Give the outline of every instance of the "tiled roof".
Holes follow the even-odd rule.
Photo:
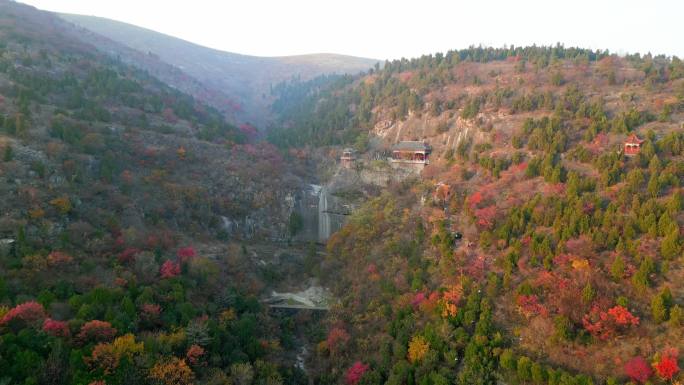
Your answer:
[[[625,142],[625,143],[636,144],[641,144],[645,141],[641,139],[635,134],[633,132],[627,139]]]

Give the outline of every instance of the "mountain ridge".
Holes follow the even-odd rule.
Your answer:
[[[309,79],[322,74],[341,73],[357,73],[371,68],[378,60],[330,53],[323,53],[287,56],[262,57],[229,52],[207,47],[179,38],[127,23],[99,17],[70,14],[56,14],[62,19],[78,27],[107,38],[121,45],[156,58],[179,69],[216,93],[225,95],[234,101],[230,109],[217,107],[232,115],[237,122],[249,122],[264,126],[270,119],[269,105],[272,101],[269,90],[272,86],[295,77]],[[131,55],[120,47],[109,47],[112,52],[127,59]]]

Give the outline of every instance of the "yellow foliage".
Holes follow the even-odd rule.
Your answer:
[[[28,211],[29,218],[32,219],[39,219],[44,217],[45,213],[45,211],[41,208],[35,208],[37,209],[32,209]]]
[[[144,343],[142,342],[136,343],[134,335],[129,333],[125,335],[118,337],[114,340],[112,344],[114,352],[121,356],[131,356],[135,354],[142,353],[144,349]]]
[[[144,349],[144,345],[142,342],[136,343],[134,335],[130,333],[117,338],[111,343],[99,343],[93,350],[91,357],[84,359],[89,365],[102,368],[105,374],[111,374],[116,370],[122,357],[126,357],[131,358],[133,355],[142,353]]]
[[[54,199],[49,202],[52,205],[62,214],[67,214],[70,210],[71,212],[72,205],[68,196],[63,196]]]
[[[0,306],[0,319],[2,319],[5,315],[5,314],[9,312],[10,308],[7,306]]]
[[[34,271],[41,271],[47,269],[48,265],[47,257],[35,254],[37,255],[27,255],[22,258],[22,266],[25,268],[30,269]]]
[[[408,354],[408,358],[409,362],[414,363],[421,361],[426,354],[429,350],[429,345],[427,341],[421,336],[414,336],[411,340],[409,344]]]
[[[185,159],[187,153],[186,149],[182,146],[180,146],[177,150],[177,154],[180,159]]]
[[[319,355],[321,355],[325,354],[329,351],[328,347],[327,342],[326,340],[323,340],[316,345],[316,350]]]
[[[232,309],[227,309],[220,313],[219,319],[222,323],[226,323],[235,319],[236,317],[235,311]]]
[[[581,270],[588,269],[589,267],[589,263],[587,259],[581,258],[579,258],[572,261],[572,266],[574,269]]]
[[[186,340],[186,335],[184,329],[179,329],[167,334],[163,333],[158,334],[156,338],[158,342],[162,345],[164,345],[175,349],[185,344]]]
[[[180,359],[173,357],[168,360],[156,363],[150,370],[149,374],[149,378],[161,385],[190,385],[194,379],[194,374],[184,359]]]
[[[157,168],[151,171],[150,175],[149,175],[144,178],[147,183],[159,184],[163,182],[167,177],[167,173],[166,170],[165,170]]]
[[[442,316],[446,318],[447,317],[453,317],[457,315],[458,309],[456,305],[455,304],[446,302],[444,305],[444,308],[442,312]]]

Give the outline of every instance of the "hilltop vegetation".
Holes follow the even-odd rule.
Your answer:
[[[684,64],[676,57],[630,55],[623,57],[601,52],[559,47],[474,48],[388,63],[364,76],[285,84],[276,88],[282,113],[281,129],[274,131],[273,142],[286,146],[297,145],[290,137],[316,145],[359,143],[369,136],[381,140],[369,149],[379,153],[398,140],[426,140],[434,147],[431,162],[418,178],[392,186],[358,212],[328,243],[329,255],[322,267],[323,277],[335,278],[335,288],[343,303],[329,316],[329,333],[317,350],[319,381],[333,383],[346,376],[348,383],[422,384],[575,384],[666,383],[677,378],[682,341],[683,263],[684,97]],[[645,140],[638,156],[627,157],[621,145],[632,132]],[[306,94],[301,103],[292,102],[291,95]]]
[[[377,65],[367,76],[357,77],[326,76],[304,82],[298,81],[285,82],[274,88],[276,99],[274,106],[281,119],[273,134],[288,138],[292,137],[320,145],[327,145],[353,142],[359,134],[366,133],[382,121],[404,121],[411,112],[433,118],[452,119],[455,114],[464,119],[473,119],[481,110],[506,111],[518,113],[557,109],[561,103],[584,103],[581,113],[588,115],[590,106],[605,108],[606,97],[616,98],[614,93],[624,89],[624,104],[636,104],[636,91],[642,87],[652,94],[664,93],[674,97],[682,93],[680,80],[684,75],[684,63],[676,57],[630,55],[622,58],[605,51],[596,51],[558,47],[470,48],[408,60],[404,59],[386,62],[381,71]],[[656,114],[670,115],[677,101],[667,99],[666,95],[658,95],[655,99],[647,100]],[[622,132],[633,129],[640,117],[633,121],[626,120],[629,110],[612,116]],[[558,90],[568,90],[568,94],[562,95]],[[591,132],[596,133],[597,127],[592,127]],[[440,128],[446,132],[447,125]],[[287,139],[277,139],[277,143]]]

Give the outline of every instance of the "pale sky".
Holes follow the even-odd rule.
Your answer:
[[[61,12],[100,16],[137,25],[216,49],[250,55],[273,56],[328,52],[382,59],[406,58],[476,45],[500,47],[504,45],[548,45],[560,42],[568,46],[607,49],[617,53],[634,52],[684,56],[684,0],[572,0],[563,2],[551,0],[422,0],[413,1],[393,0],[203,0],[182,1],[174,0],[21,0],[42,9]]]

